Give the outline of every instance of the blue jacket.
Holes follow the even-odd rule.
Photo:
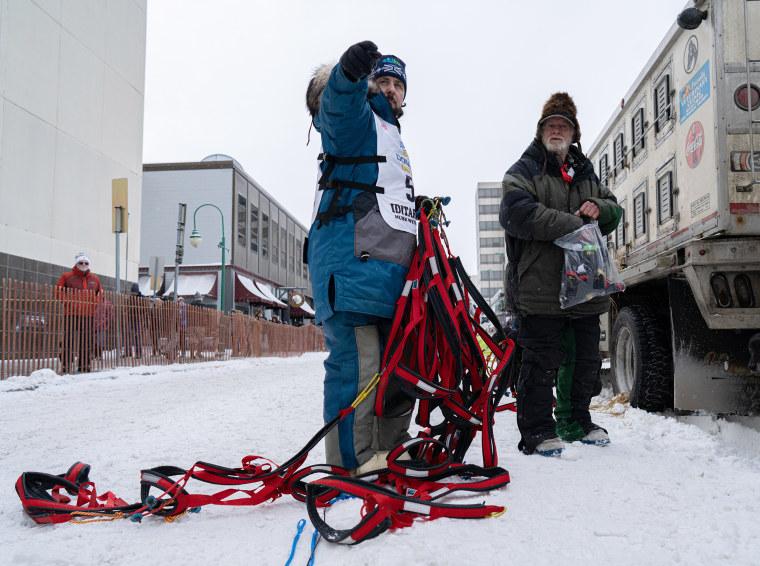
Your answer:
[[[386,153],[386,163],[334,164],[329,179],[376,186],[381,166],[395,169],[391,181],[383,176],[384,195],[395,194],[396,200],[384,206],[392,207],[397,219],[404,218],[411,230],[394,229],[385,222],[378,206],[378,197],[373,191],[350,187],[343,187],[336,203],[340,212],[324,222],[316,217],[328,209],[337,190],[333,188],[317,190],[313,218],[309,234],[307,255],[314,297],[317,323],[329,318],[334,311],[348,311],[375,315],[388,318],[392,317],[395,304],[401,293],[416,244],[414,212],[414,196],[408,157],[398,135],[398,125],[388,101],[382,94],[370,93],[367,79],[353,83],[346,77],[340,65],[336,65],[328,75],[329,68],[318,69],[307,90],[307,105],[312,113],[314,125],[321,135],[323,153],[339,157],[376,156],[386,145],[390,129],[401,148]],[[329,166],[323,161],[320,165],[320,176]],[[401,180],[400,166],[406,174],[406,181]],[[378,133],[378,125],[386,131]]]

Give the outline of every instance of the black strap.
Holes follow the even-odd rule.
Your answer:
[[[344,188],[354,189],[379,194],[384,194],[384,188],[376,185],[355,181],[336,179],[328,179],[334,170],[336,165],[351,165],[386,162],[386,156],[381,155],[363,156],[336,156],[323,152],[318,155],[318,160],[326,162],[327,166],[320,177],[318,184],[319,190],[335,190],[327,210],[318,214],[316,218],[320,223],[318,227],[329,225],[333,217],[347,214],[353,208],[345,206],[337,206]]]
[[[330,220],[334,216],[342,216],[352,211],[352,206],[340,206],[335,208],[332,212],[328,207],[328,210],[317,214],[315,220],[320,221],[320,225],[329,225]]]
[[[382,155],[344,157],[336,156],[326,153],[320,153],[318,156],[318,160],[341,165],[376,163],[387,162],[386,156]]]
[[[485,299],[480,293],[469,277],[459,257],[456,257],[451,260],[452,266],[459,279],[467,290],[471,298],[494,326],[495,330],[501,335],[505,335],[504,330],[498,318]]]
[[[353,188],[378,194],[383,194],[385,189],[374,184],[363,183],[356,181],[351,181],[335,179],[332,179],[319,186],[319,190],[324,190],[348,188]]]

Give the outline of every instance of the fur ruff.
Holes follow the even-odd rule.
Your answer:
[[[316,116],[319,110],[322,94],[325,88],[335,64],[324,64],[315,69],[307,87],[306,96],[306,106],[313,120]],[[368,91],[370,96],[379,93],[379,89],[373,80],[369,79]]]

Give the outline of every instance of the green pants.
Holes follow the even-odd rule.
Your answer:
[[[555,417],[557,424],[557,433],[565,442],[572,442],[582,439],[592,424],[589,411],[590,399],[601,391],[601,380],[599,374],[599,362],[592,359],[590,349],[598,347],[598,331],[595,345],[586,344],[584,349],[588,350],[583,357],[584,363],[577,363],[578,351],[578,339],[582,336],[576,335],[576,326],[568,326],[564,331],[562,338],[563,361],[557,373]],[[590,342],[594,335],[585,336],[587,330],[583,327],[582,342]]]

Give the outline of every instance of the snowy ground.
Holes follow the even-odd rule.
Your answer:
[[[144,468],[168,464],[187,468],[197,460],[238,467],[244,455],[257,454],[282,462],[298,450],[321,426],[322,353],[293,359],[255,359],[182,366],[121,369],[80,376],[57,376],[48,370],[0,382],[0,551],[0,564],[117,564],[158,563],[163,565],[212,564],[285,565],[299,520],[306,517],[304,505],[289,497],[254,508],[211,506],[169,524],[150,516],[140,524],[124,520],[90,524],[37,525],[24,514],[13,486],[21,471],[65,472],[77,459],[92,465],[91,477],[100,492],[110,490],[130,502],[139,500],[139,471]],[[446,565],[450,564],[549,565],[755,565],[760,563],[760,432],[744,425],[717,420],[700,427],[599,398],[594,420],[609,430],[613,444],[603,448],[572,444],[559,460],[519,454],[515,448],[518,440],[514,413],[498,413],[495,430],[501,465],[510,471],[512,482],[507,488],[465,500],[507,506],[507,513],[498,518],[479,520],[442,519],[423,522],[349,548],[321,541],[316,551],[314,565]],[[307,565],[312,528],[308,521],[291,564]],[[322,462],[322,446],[312,452],[309,463]],[[475,444],[471,450],[472,463],[481,463]]]

